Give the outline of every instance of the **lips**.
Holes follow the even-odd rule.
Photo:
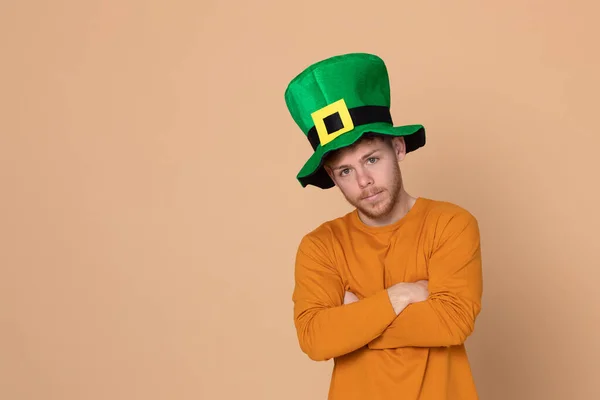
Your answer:
[[[369,193],[362,197],[363,200],[371,200],[376,198],[377,196],[378,195],[384,191],[377,191],[379,192],[375,192]]]

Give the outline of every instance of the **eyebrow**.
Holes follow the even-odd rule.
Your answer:
[[[380,151],[380,149],[376,149],[372,151],[361,157],[361,160],[364,160],[369,158],[375,154],[376,153]],[[343,169],[350,168],[350,166],[345,164],[341,165],[340,165],[333,168],[333,170],[339,170]]]

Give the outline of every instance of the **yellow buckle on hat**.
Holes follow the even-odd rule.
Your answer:
[[[354,129],[354,124],[351,117],[345,102],[343,98],[324,107],[312,113],[311,116],[314,122],[321,146],[325,145],[341,135]],[[327,132],[324,120],[327,117],[335,114],[336,112],[339,116],[342,123],[342,128],[334,132]]]

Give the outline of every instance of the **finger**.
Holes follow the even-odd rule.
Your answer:
[[[345,294],[344,299],[344,303],[346,304],[358,301],[359,300],[358,297],[351,292],[346,291]]]

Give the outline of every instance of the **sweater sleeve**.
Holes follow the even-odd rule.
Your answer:
[[[482,267],[479,229],[476,219],[467,212],[452,217],[443,231],[440,239],[429,261],[429,298],[425,301],[412,304],[405,308],[383,333],[368,344],[369,349],[379,349],[403,347],[442,347],[462,344],[473,331],[476,318],[481,310],[482,284]]]
[[[326,248],[318,238],[306,236],[301,242],[297,252],[295,268],[295,286],[293,294],[294,310],[294,322],[301,350],[312,360],[323,361],[349,353],[365,346],[384,331],[396,316],[385,288],[357,302],[345,305],[343,303],[345,288],[342,278],[328,255]]]

